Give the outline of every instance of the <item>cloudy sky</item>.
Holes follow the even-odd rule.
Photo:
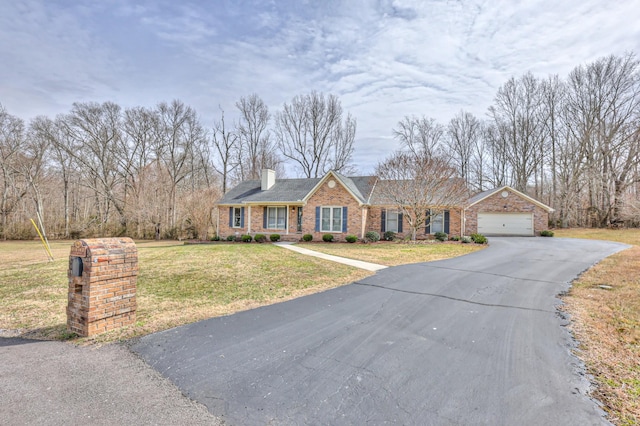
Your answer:
[[[426,115],[445,123],[462,108],[483,117],[497,90],[509,78],[530,71],[543,78],[552,73],[564,77],[572,68],[610,54],[640,53],[640,4],[631,0],[426,0],[422,1],[364,0],[285,1],[169,0],[0,0],[0,102],[10,113],[26,120],[41,114],[52,116],[69,111],[73,102],[113,101],[124,107],[152,105],[177,98],[196,109],[205,125],[211,126],[222,106],[228,117],[234,115],[234,103],[242,96],[258,93],[274,112],[294,96],[315,90],[339,96],[344,109],[356,117],[358,123],[355,158],[361,172],[371,171],[372,166],[398,146],[392,138],[392,128],[406,115]]]

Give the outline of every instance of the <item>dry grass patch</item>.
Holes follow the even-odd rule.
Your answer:
[[[134,326],[97,336],[93,341],[109,341],[141,335],[215,316],[224,315],[259,306],[286,300],[352,282],[372,273],[287,251],[269,244],[242,244],[184,245],[174,242],[138,242],[140,269],[137,294],[137,321]],[[41,247],[30,242],[12,242],[0,247],[3,268],[0,272],[0,330],[19,330],[24,337],[59,339],[66,338],[67,270],[71,242],[56,243],[55,262],[47,262]]]
[[[327,254],[389,266],[393,266],[446,259],[471,253],[487,247],[483,245],[452,243],[444,243],[433,241],[422,241],[417,243],[391,242],[367,244],[358,243],[354,244],[336,243],[298,243],[297,246]]]
[[[580,344],[579,356],[585,361],[590,374],[594,376],[598,386],[594,389],[594,396],[603,402],[612,422],[621,425],[640,425],[640,245],[640,230],[579,230],[557,230],[556,236],[609,240],[633,244],[633,247],[609,257],[583,274],[573,285],[568,295],[564,297],[564,309],[571,314],[573,331]]]

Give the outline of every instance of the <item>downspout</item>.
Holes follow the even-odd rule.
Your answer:
[[[461,210],[461,233],[460,237],[462,238],[465,234],[466,226],[466,209],[463,207]]]
[[[218,205],[216,208],[216,234],[219,238],[220,234],[219,230],[220,216],[220,209]]]
[[[289,218],[290,212],[289,210],[290,206],[289,204],[286,204],[286,213],[285,220],[286,218],[285,229],[286,227],[285,235],[289,235],[289,226],[290,222]]]

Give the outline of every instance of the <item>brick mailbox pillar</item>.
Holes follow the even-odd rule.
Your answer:
[[[67,330],[82,336],[90,336],[135,323],[136,314],[136,284],[138,272],[138,257],[136,245],[131,238],[100,238],[98,239],[86,239],[75,241],[71,248],[68,275],[69,280],[67,314]]]

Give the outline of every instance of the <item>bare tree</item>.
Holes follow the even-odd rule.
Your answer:
[[[535,173],[540,162],[540,147],[544,140],[544,133],[545,127],[542,122],[540,111],[541,103],[538,80],[530,72],[519,79],[511,78],[499,89],[493,104],[488,110],[493,122],[492,138],[494,143],[493,147],[500,152],[502,159],[507,161],[511,176],[511,184],[520,191],[526,192],[530,179]]]
[[[407,116],[398,123],[397,128],[393,130],[394,137],[400,141],[403,147],[417,155],[423,153],[429,156],[434,156],[442,154],[443,145],[443,137],[446,131],[445,127],[438,123],[432,118],[427,118],[426,116],[418,117],[414,116],[410,117]]]
[[[173,100],[171,104],[161,103],[156,107],[159,119],[159,128],[156,136],[155,155],[166,171],[169,178],[169,210],[167,215],[169,231],[172,236],[178,224],[177,194],[179,185],[195,172],[194,166],[198,151],[206,142],[206,136],[195,111],[190,107],[178,100]]]
[[[237,126],[238,144],[238,162],[239,178],[243,180],[260,178],[261,170],[267,168],[276,170],[281,162],[277,155],[275,144],[271,141],[270,132],[267,127],[270,119],[268,108],[262,99],[256,93],[247,97],[243,97],[235,104],[241,115]]]
[[[99,220],[100,233],[105,233],[105,227],[109,221],[112,206],[116,211],[119,218],[119,225],[126,228],[126,221],[123,195],[119,190],[122,186],[122,176],[118,169],[118,146],[121,136],[121,109],[118,105],[111,102],[99,103],[74,103],[72,110],[61,122],[65,127],[66,136],[71,140],[71,144],[65,147],[84,177],[82,184],[91,189],[94,193],[95,206]]]
[[[305,95],[299,95],[293,98],[290,105],[285,103],[282,110],[276,114],[275,125],[275,135],[278,146],[283,156],[295,162],[304,176],[310,178],[320,177],[330,170],[346,173],[350,172],[356,126],[356,121],[349,113],[342,122],[343,112],[340,102],[336,96],[330,95],[325,98],[324,94],[315,92]]]
[[[469,194],[463,180],[459,178],[456,169],[443,157],[431,156],[424,153],[402,152],[397,152],[376,166],[376,174],[379,179],[375,187],[383,203],[396,206],[403,214],[403,218],[410,225],[412,241],[416,239],[418,229],[424,226],[431,217],[441,214],[448,209],[458,207],[467,199]]]
[[[24,152],[22,148],[25,135],[24,122],[20,119],[7,113],[5,109],[0,104],[0,170],[2,182],[2,197],[0,203],[0,214],[2,218],[1,223],[2,227],[1,231],[3,239],[7,239],[8,233],[9,217],[18,206],[21,200],[27,195],[29,187],[29,182],[25,179],[21,169],[24,158]]]
[[[478,191],[482,191],[483,182],[482,181],[484,159],[482,149],[478,149],[481,143],[482,133],[482,124],[472,113],[461,111],[449,122],[448,129],[448,136],[449,152],[455,164],[459,171],[460,176],[468,187],[474,186]]]
[[[635,182],[632,178],[640,160],[640,82],[639,63],[631,53],[623,57],[609,56],[586,66],[578,66],[569,75],[567,102],[568,125],[572,137],[579,142],[584,160],[584,169],[588,190],[588,207],[592,226],[603,226],[621,221],[624,193]]]
[[[223,194],[227,192],[231,174],[238,166],[238,162],[234,161],[237,157],[237,153],[239,149],[239,139],[237,134],[233,131],[227,130],[224,117],[224,112],[221,107],[221,117],[214,125],[212,140],[213,146],[217,154],[220,164],[214,167],[221,177],[222,181],[222,190]]]

